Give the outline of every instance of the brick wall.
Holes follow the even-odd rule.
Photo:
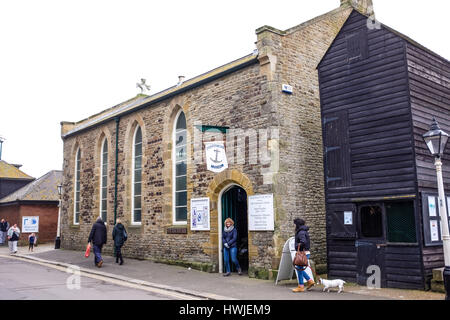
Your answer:
[[[48,204],[22,204],[15,204],[0,206],[0,219],[4,218],[9,222],[11,226],[16,223],[22,232],[22,217],[27,216],[39,216],[39,232],[37,233],[38,243],[53,242],[56,237],[58,213],[58,208],[56,203]],[[29,233],[22,233],[20,239],[21,243],[27,242]]]

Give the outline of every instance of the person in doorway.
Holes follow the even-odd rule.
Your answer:
[[[17,253],[17,245],[20,235],[20,230],[17,226],[17,224],[14,224],[8,231],[7,233],[9,249],[10,249],[10,253],[13,254]]]
[[[88,239],[88,243],[92,243],[94,251],[94,262],[97,267],[101,268],[103,261],[101,254],[102,248],[105,243],[106,245],[107,237],[107,232],[106,227],[101,217],[98,217],[92,228]]]
[[[242,275],[242,271],[240,267],[239,263],[237,259],[237,231],[234,227],[234,221],[230,218],[225,219],[225,225],[223,234],[222,239],[223,237],[223,249],[226,272],[223,276],[230,276],[231,274],[230,259],[230,255],[232,261],[236,267],[239,275]]]
[[[9,228],[9,224],[5,219],[1,219],[0,222],[0,245],[6,244],[6,240],[7,234]]]
[[[305,251],[306,255],[309,261],[310,255],[310,244],[309,227],[305,225],[305,220],[298,218],[294,220],[295,228],[295,247],[296,251],[300,244],[300,251]],[[314,285],[314,281],[310,278],[306,271],[305,271],[307,267],[301,267],[295,266],[296,271],[298,276],[298,287],[292,290],[294,292],[305,292],[304,283],[304,279],[308,280],[307,281],[307,288],[305,289],[309,289]]]
[[[114,253],[116,258],[116,262],[120,265],[122,265],[124,261],[122,256],[121,249],[127,239],[127,232],[120,219],[116,219],[116,224],[114,228],[112,233],[112,237],[114,242]],[[119,259],[120,259],[120,263],[119,264]]]
[[[31,233],[33,234],[30,234],[28,238],[29,242],[29,251],[33,252],[34,246],[36,243],[36,237],[35,233]]]

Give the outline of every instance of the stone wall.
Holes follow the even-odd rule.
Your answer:
[[[271,80],[269,84],[272,90],[272,102],[280,132],[279,148],[280,152],[280,169],[273,179],[276,198],[276,207],[277,227],[275,239],[278,257],[285,241],[295,233],[294,218],[301,217],[308,223],[312,240],[311,256],[319,264],[326,263],[326,238],[325,203],[323,168],[322,133],[318,76],[316,67],[353,9],[347,7],[343,7],[283,32],[266,26],[257,30],[260,60],[268,61],[265,70]],[[283,83],[293,86],[293,94],[281,93]],[[279,261],[273,260],[273,268],[277,268]]]
[[[225,126],[230,128],[255,129],[266,128],[270,123],[268,106],[269,92],[265,76],[261,74],[257,63],[177,96],[122,117],[119,124],[118,193],[118,214],[129,231],[129,239],[124,248],[124,255],[128,256],[165,261],[179,261],[210,264],[212,271],[217,271],[218,257],[218,227],[217,216],[211,216],[211,232],[194,232],[187,228],[187,234],[168,234],[167,230],[177,226],[172,226],[172,137],[173,121],[179,109],[183,109],[186,115],[188,131],[188,141],[192,141],[195,131],[194,122],[198,121],[205,125]],[[106,252],[112,252],[111,236],[114,211],[115,121],[110,122],[64,138],[64,190],[62,210],[62,247],[81,250],[85,247],[92,224],[99,215],[100,152],[103,136],[108,139],[109,160],[108,193],[108,242]],[[131,170],[132,138],[136,125],[141,126],[143,134],[143,203],[142,226],[131,226]],[[206,170],[206,164],[195,164],[192,146],[188,151],[188,206],[190,198],[205,197],[216,174]],[[249,160],[249,145],[246,146],[247,161],[243,164],[231,164],[228,171],[230,176],[229,182],[237,182],[230,177],[232,171],[245,174],[251,189],[258,193],[272,192],[271,187],[262,185],[261,164],[251,164]],[[269,265],[271,258],[272,234],[264,232],[264,235],[257,235],[249,246],[255,254],[249,264],[260,263]],[[79,146],[81,150],[81,208],[79,225],[73,225],[73,212],[75,155]],[[211,201],[211,210],[217,212],[217,202]]]

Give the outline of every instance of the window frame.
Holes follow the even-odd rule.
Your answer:
[[[100,201],[99,206],[99,214],[102,218],[103,221],[106,222],[108,217],[108,206],[107,202],[108,196],[107,192],[108,188],[108,163],[109,149],[107,144],[108,142],[107,138],[105,137],[101,143],[100,160],[100,193],[99,197]],[[106,172],[104,172],[105,158],[105,146],[108,148],[106,152]],[[105,198],[103,198],[103,189],[106,189],[106,194]],[[104,211],[103,205],[103,201],[106,201],[106,208]],[[103,181],[104,177],[106,177],[106,181],[105,185],[103,185]],[[105,217],[103,217],[103,212],[105,212]]]
[[[132,174],[131,185],[131,225],[133,225],[137,226],[142,225],[142,211],[143,213],[142,206],[142,165],[143,145],[142,132],[142,128],[138,125],[137,125],[134,131],[132,143],[132,161],[131,170]],[[134,210],[135,212],[135,170],[136,172],[135,166],[136,154],[135,156],[136,148],[136,137],[138,130],[141,130],[141,142],[140,140],[141,148],[141,168],[140,166],[141,174],[141,179],[140,184],[141,188],[141,192],[140,196],[141,204],[140,211],[141,209],[141,220],[139,221],[135,221]]]
[[[186,115],[181,108],[176,115],[173,122],[172,139],[172,193],[172,225],[188,225],[188,214],[187,210],[188,206],[187,191],[187,158],[188,160],[187,151],[187,145],[188,147],[187,138],[187,124]],[[177,157],[176,150],[177,150],[176,139],[177,133],[183,132],[184,130],[186,134],[185,149],[186,147],[186,156],[184,160],[177,161]],[[176,195],[180,192],[186,192],[186,206],[176,206]],[[185,161],[186,165],[186,174],[178,176],[176,174],[176,169],[177,163],[182,162],[180,161]],[[177,190],[176,180],[177,176],[179,178],[185,176],[186,178],[186,190]],[[178,208],[182,208],[186,207],[186,220],[177,220],[176,212]],[[183,113],[185,117],[185,125],[186,129],[181,130],[177,132],[177,124],[180,116]]]
[[[81,150],[82,149],[78,148],[75,155],[74,188],[74,204],[73,225],[79,225],[80,223],[80,214],[81,194],[81,184],[80,180],[81,176]],[[77,203],[78,205],[78,211],[77,208]]]

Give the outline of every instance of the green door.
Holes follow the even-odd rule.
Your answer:
[[[237,247],[238,249],[238,261],[243,271],[248,270],[248,231],[247,208],[247,195],[244,189],[237,186],[233,186],[222,195],[221,203],[222,207],[222,226],[224,227],[224,222],[227,218],[231,218],[234,222],[234,225],[238,233]],[[231,262],[233,272],[235,269]]]

